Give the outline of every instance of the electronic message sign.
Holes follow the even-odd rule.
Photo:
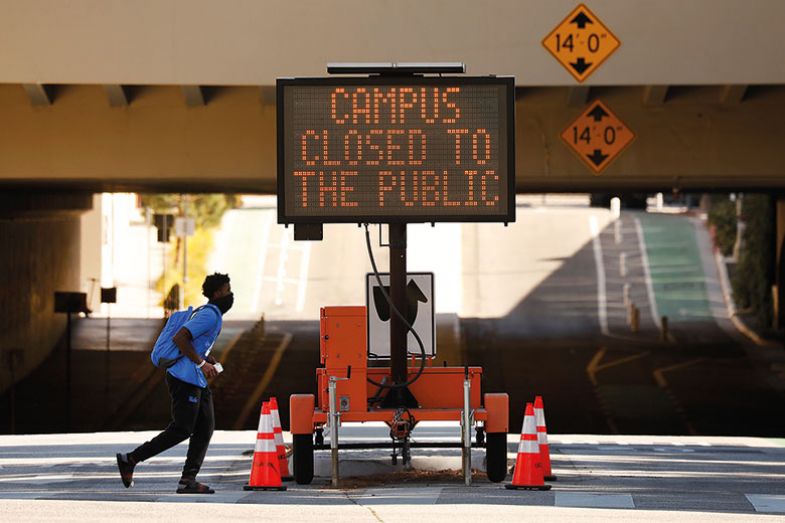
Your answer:
[[[278,152],[278,223],[390,223],[456,221],[511,222],[515,220],[514,121],[514,82],[512,78],[490,77],[378,77],[360,78],[312,78],[278,79],[277,86]]]

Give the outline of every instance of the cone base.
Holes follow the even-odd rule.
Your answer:
[[[544,479],[546,481],[557,481],[557,476],[553,475],[548,475],[550,476],[545,476]]]
[[[550,485],[543,485],[535,486],[519,485],[505,484],[505,488],[509,490],[533,490],[546,491],[551,489],[553,487]]]
[[[254,486],[247,485],[243,486],[243,491],[286,491],[288,487],[284,486],[277,487],[267,486]]]

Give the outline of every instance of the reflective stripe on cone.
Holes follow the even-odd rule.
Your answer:
[[[262,407],[249,482],[242,489],[247,490],[286,490],[286,487],[282,486],[274,433],[272,416],[270,412],[269,404],[265,402]]]
[[[545,418],[543,401],[541,396],[535,396],[534,409],[539,447],[540,458],[543,466],[543,473],[545,481],[555,481],[557,478],[552,472],[550,455]]]
[[[279,462],[280,473],[283,480],[289,480],[293,479],[289,471],[288,460],[284,443],[277,400],[275,397],[271,397],[269,403],[273,422],[273,426],[275,439],[276,451]]]
[[[549,490],[551,486],[545,484],[539,448],[533,404],[527,402],[521,436],[512,483],[504,486],[508,489],[541,490]]]

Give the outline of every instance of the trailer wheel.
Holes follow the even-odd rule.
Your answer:
[[[293,459],[294,477],[297,484],[311,484],[314,474],[314,455],[313,434],[293,434]]]
[[[506,478],[507,470],[507,437],[506,433],[486,433],[486,472],[488,479],[492,482],[501,482]]]

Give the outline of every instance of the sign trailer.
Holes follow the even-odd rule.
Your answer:
[[[334,486],[338,486],[338,429],[341,421],[383,421],[391,427],[394,463],[398,444],[405,466],[410,463],[411,432],[418,421],[461,421],[465,482],[471,483],[471,427],[476,425],[478,445],[486,443],[488,478],[498,482],[506,477],[506,432],[508,428],[508,396],[504,394],[480,394],[481,367],[425,367],[434,357],[432,279],[416,275],[406,278],[407,223],[464,222],[511,222],[515,221],[514,78],[504,77],[470,77],[440,76],[464,71],[464,64],[347,64],[327,67],[329,73],[370,75],[366,76],[281,79],[277,80],[278,182],[278,222],[294,225],[296,240],[321,240],[323,223],[383,224],[389,225],[390,271],[382,277],[375,266],[368,230],[365,236],[374,271],[368,278],[368,307],[322,307],[320,323],[320,354],[323,368],[317,369],[318,403],[313,395],[292,395],[289,401],[294,446],[295,480],[308,484],[313,478],[314,430],[317,446],[323,446],[322,427],[329,426]],[[384,359],[389,354],[389,367],[370,366],[368,349]],[[411,364],[419,358],[419,367],[409,368],[408,335],[418,340]],[[419,333],[423,322],[428,323],[430,343],[424,343]],[[375,339],[389,327],[389,346]]]

